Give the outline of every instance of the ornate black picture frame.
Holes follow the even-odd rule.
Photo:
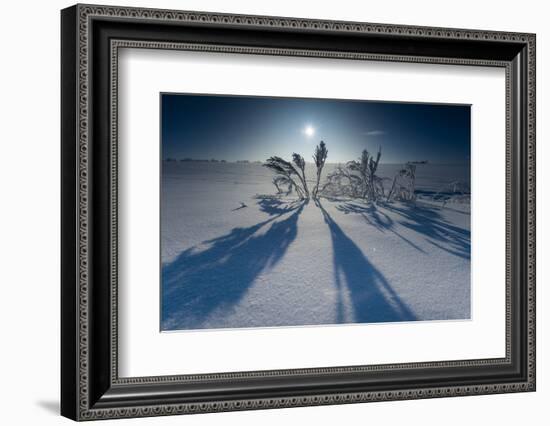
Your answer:
[[[76,5],[61,12],[62,88],[62,196],[61,371],[61,414],[75,420],[85,420],[377,401],[528,391],[535,391],[535,34],[517,33],[222,14],[86,5]],[[120,47],[171,49],[363,60],[504,67],[506,74],[506,199],[506,347],[505,358],[419,363],[352,366],[328,366],[324,368],[171,376],[122,378],[118,376],[117,277],[117,55]]]

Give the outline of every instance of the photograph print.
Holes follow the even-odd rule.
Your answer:
[[[384,323],[471,319],[470,151],[471,105],[411,103],[351,100],[161,93],[161,248],[160,331],[168,331]]]

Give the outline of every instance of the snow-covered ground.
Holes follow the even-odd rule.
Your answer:
[[[163,162],[161,214],[162,310],[161,330],[287,326],[425,320],[466,319],[470,317],[470,207],[468,203],[444,203],[431,201],[431,196],[453,181],[469,181],[469,170],[463,166],[421,165],[417,167],[417,189],[422,195],[415,205],[396,202],[390,204],[370,205],[358,200],[330,200],[322,197],[319,201],[300,202],[294,197],[275,197],[275,187],[271,184],[272,172],[258,164],[183,162]],[[378,175],[391,178],[399,166],[381,164]],[[316,176],[311,164],[306,169],[308,180]],[[326,164],[325,174],[335,165]]]

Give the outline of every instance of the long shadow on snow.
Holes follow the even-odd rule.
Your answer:
[[[381,232],[389,231],[415,249],[423,253],[427,253],[423,249],[396,231],[394,222],[390,217],[390,216],[383,212],[373,204],[365,205],[361,205],[351,202],[347,202],[335,206],[338,210],[346,214],[354,213],[355,214],[359,214],[371,225]]]
[[[405,220],[400,222],[401,225],[421,234],[425,236],[430,244],[453,255],[469,260],[471,256],[471,247],[470,230],[456,226],[446,221],[441,214],[440,209],[441,208],[418,204],[415,206],[386,204],[385,208],[399,215]]]
[[[337,307],[337,322],[345,322],[342,292],[347,288],[349,293],[354,313],[354,321],[360,323],[408,321],[416,320],[416,316],[399,297],[380,271],[376,269],[355,243],[348,237],[323,207],[320,201],[316,201],[329,228],[332,240],[335,283],[337,287],[339,296]]]
[[[347,214],[354,213],[362,215],[368,223],[374,226],[382,232],[388,230],[416,249],[424,253],[425,251],[395,230],[395,221],[382,211],[385,209],[394,213],[404,219],[396,222],[402,226],[425,236],[427,241],[434,246],[453,255],[469,260],[471,247],[470,238],[470,231],[448,223],[441,214],[439,207],[434,207],[418,203],[414,205],[402,204],[363,205],[347,202],[337,206],[337,209]]]
[[[226,235],[204,242],[209,247],[203,250],[192,248],[184,251],[172,262],[164,266],[162,270],[162,330],[187,329],[196,329],[205,328],[204,322],[215,309],[229,311],[243,296],[259,274],[267,268],[273,267],[283,256],[289,246],[297,235],[297,224],[298,218],[304,207],[304,202],[285,206],[279,205],[270,210],[271,218],[246,228],[236,228]],[[268,226],[265,232],[255,234]],[[275,220],[288,213],[286,218]],[[223,324],[215,327],[225,327]]]
[[[257,203],[261,211],[271,216],[277,215],[278,216],[287,213],[300,207],[305,201],[298,200],[288,201],[284,200],[277,196],[267,195],[258,195],[255,197],[258,201]]]

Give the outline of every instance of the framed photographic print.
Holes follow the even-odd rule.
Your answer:
[[[85,420],[514,392],[535,391],[535,36],[531,34],[83,5],[76,5],[61,12],[62,36],[62,415],[75,420]]]

